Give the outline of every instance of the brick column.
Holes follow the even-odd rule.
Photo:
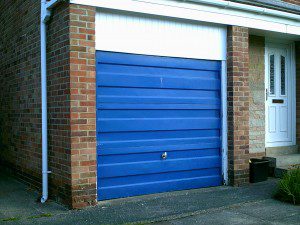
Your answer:
[[[81,208],[90,205],[94,205],[96,201],[96,115],[95,76],[96,78],[95,65],[95,8],[91,7],[71,4],[70,7],[70,102],[71,106],[70,110],[71,136],[71,182],[72,204],[72,208]]]
[[[227,65],[228,87],[228,166],[229,180],[230,184],[238,186],[249,182],[249,93],[250,95],[249,86],[249,57],[248,52],[249,48],[248,37],[248,28],[233,26],[228,26],[227,43]]]

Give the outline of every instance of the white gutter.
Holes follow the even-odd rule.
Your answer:
[[[48,174],[51,173],[48,169],[48,142],[47,133],[48,129],[47,122],[47,74],[46,53],[47,55],[46,48],[46,28],[47,28],[46,24],[50,17],[50,7],[52,8],[60,0],[51,0],[49,3],[45,0],[41,0],[41,19],[40,23],[41,49],[41,91],[42,123],[42,192],[41,203],[45,203],[48,198]]]
[[[262,7],[255,6],[244,4],[222,0],[174,0],[173,2],[191,2],[198,3],[203,5],[214,6],[226,9],[226,8],[255,13],[261,15],[266,15],[284,18],[293,20],[300,21],[300,15]],[[70,4],[78,4],[91,6],[98,7],[110,8],[110,6],[113,8],[121,8],[124,7],[123,9],[130,8],[130,4],[139,3],[145,3],[161,5],[166,4],[172,3],[173,1],[143,0],[133,0],[129,1],[123,0],[124,1],[110,0],[103,0],[99,1],[91,0],[70,0]],[[143,10],[141,7],[140,9],[142,12]],[[119,5],[118,7],[115,5]]]
[[[262,7],[255,6],[244,4],[233,2],[226,1],[220,0],[183,0],[186,1],[200,3],[208,5],[218,6],[224,8],[228,8],[235,9],[252,12],[264,15],[267,15],[281,17],[295,20],[300,21],[300,16],[296,14],[284,12],[282,11],[270,9]]]

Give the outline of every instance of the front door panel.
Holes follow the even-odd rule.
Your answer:
[[[292,95],[291,88],[291,71],[290,64],[289,49],[284,47],[267,48],[266,71],[266,126],[266,139],[267,147],[272,147],[290,145],[292,144],[292,103],[291,99]]]

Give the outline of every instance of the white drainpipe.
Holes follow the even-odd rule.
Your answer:
[[[46,24],[49,19],[50,15],[50,10],[59,0],[51,1],[41,0],[41,19],[40,23],[41,49],[41,98],[42,104],[41,102],[42,108],[42,192],[41,203],[45,203],[48,198],[48,175],[50,172],[48,169],[48,142],[47,133],[48,129],[47,122],[47,76],[46,53],[47,55],[46,48],[46,28],[47,28]]]

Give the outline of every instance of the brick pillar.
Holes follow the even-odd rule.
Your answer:
[[[81,208],[90,205],[94,205],[96,202],[96,118],[96,111],[95,107],[96,103],[95,84],[95,14],[95,8],[91,7],[71,4],[70,7],[70,101],[71,107],[70,111],[71,135],[71,178],[72,208]]]
[[[229,180],[230,184],[238,186],[249,182],[249,96],[250,92],[249,87],[249,57],[248,28],[233,26],[228,26],[227,43],[227,65],[228,87],[228,166]]]

